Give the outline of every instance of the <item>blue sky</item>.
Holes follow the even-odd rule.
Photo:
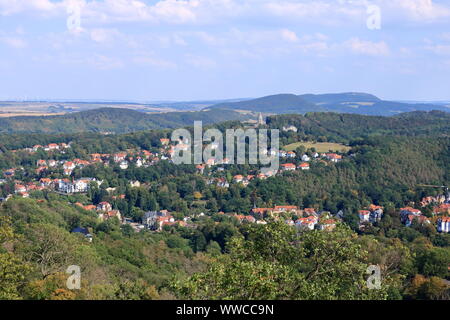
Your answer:
[[[0,99],[92,99],[141,101],[215,99],[261,96],[278,93],[315,93],[357,91],[372,93],[386,99],[421,100],[450,100],[450,1],[446,0],[155,0],[53,0],[0,0]],[[379,29],[368,28],[368,20],[377,21],[373,11],[374,5],[381,15]]]

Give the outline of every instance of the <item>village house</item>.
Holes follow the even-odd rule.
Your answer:
[[[342,156],[335,153],[327,153],[329,154],[325,154],[325,157],[332,162],[335,162],[336,163],[342,160]]]
[[[304,154],[303,156],[302,154],[301,160],[307,162],[309,162],[311,159],[308,155]]]
[[[242,215],[234,215],[235,218],[241,223],[245,222],[250,223],[255,223],[256,221],[256,219],[252,216],[248,215],[250,216]]]
[[[292,151],[288,151],[290,152],[287,152],[287,157],[290,158],[295,158],[296,157],[296,153]]]
[[[137,168],[139,168],[143,166],[145,162],[146,161],[141,158],[142,157],[137,157],[136,161],[135,163]]]
[[[310,167],[309,163],[303,162],[305,163],[301,163],[298,167],[299,169],[304,170],[309,170],[310,168]]]
[[[383,215],[383,207],[372,204],[369,206],[370,216],[370,220],[371,222],[375,222],[380,221]]]
[[[127,161],[121,161],[119,165],[120,169],[124,170],[128,169],[129,165]]]
[[[220,187],[225,188],[229,188],[230,184],[228,182],[225,178],[218,178],[217,181],[217,186]]]
[[[443,203],[433,208],[433,214],[436,215],[442,215],[446,214],[450,215],[450,203]]]
[[[445,233],[449,233],[450,231],[450,217],[440,217],[437,222],[437,231],[440,232]]]
[[[150,159],[148,158],[152,157],[153,154],[149,151],[147,150],[142,150],[142,154],[145,159]]]
[[[284,132],[288,132],[291,131],[296,132],[298,131],[297,127],[296,127],[292,125],[285,127],[284,125],[282,129]]]
[[[91,204],[91,205],[82,206],[84,210],[89,211],[96,211],[97,207],[97,206]]]
[[[130,181],[130,186],[135,188],[139,188],[141,185],[141,183],[137,180],[135,181]]]
[[[216,159],[214,158],[210,158],[206,160],[206,166],[210,167],[216,165]]]
[[[40,167],[35,170],[35,172],[38,176],[39,175],[43,172],[49,169],[48,168],[47,166],[43,166],[45,167]]]
[[[281,167],[283,171],[295,171],[296,169],[296,168],[295,164],[291,163],[286,163],[288,164],[281,164]]]
[[[144,224],[148,229],[156,231],[162,231],[164,225],[170,224],[175,222],[175,218],[168,214],[168,213],[161,211],[155,212],[157,211],[152,211],[154,212],[148,212],[144,217],[145,221]]]
[[[76,233],[81,234],[90,242],[92,242],[93,238],[93,236],[89,231],[87,228],[84,228],[78,227],[71,230],[71,233]]]
[[[365,222],[369,222],[370,220],[370,211],[368,210],[359,210],[359,218],[361,223]]]
[[[251,210],[251,214],[255,217],[261,220],[265,218],[265,216],[269,214],[273,209],[271,208],[254,208]]]
[[[359,215],[360,221],[361,223],[366,222],[374,223],[380,221],[383,215],[383,207],[372,204],[368,207],[368,210],[359,210]]]
[[[45,151],[49,151],[58,150],[60,149],[60,146],[59,145],[55,143],[52,143],[50,144],[45,147],[44,148]]]
[[[242,183],[244,181],[244,177],[241,175],[236,175],[233,177],[233,181],[236,183]]]
[[[336,226],[336,221],[332,219],[328,219],[321,221],[319,224],[319,230],[332,231]]]
[[[300,218],[295,222],[296,227],[299,229],[305,229],[314,230],[315,226],[317,223],[318,222],[316,217],[314,216],[308,216],[310,217]]]
[[[61,149],[66,149],[70,148],[70,143],[68,144],[64,143],[60,143],[59,145]]]
[[[318,216],[318,212],[317,214],[316,209],[312,208],[305,208],[304,210],[303,208],[303,213],[307,215],[308,216],[313,216],[317,217]]]
[[[298,207],[296,206],[284,205],[280,205],[282,206],[275,206],[273,210],[273,213],[285,213],[283,212],[297,213]]]
[[[43,146],[41,145],[36,145],[34,146],[33,146],[32,150],[34,151],[32,152],[36,152],[40,149],[43,149]]]
[[[16,184],[15,187],[15,192],[16,194],[23,193],[27,192],[27,188],[23,185],[19,184]]]
[[[57,188],[59,192],[68,193],[66,194],[77,193],[84,193],[88,191],[89,189],[89,183],[90,181],[84,179],[80,179],[73,182],[68,179],[59,179],[57,184]]]
[[[100,202],[97,206],[97,210],[100,211],[109,212],[107,211],[112,211],[112,209],[113,209],[111,204],[105,201],[104,202]]]
[[[287,152],[282,150],[281,149],[278,153],[278,156],[284,158],[288,157],[287,156]]]
[[[91,162],[84,160],[78,159],[74,159],[73,161],[74,165],[80,168],[83,168],[91,164],[89,163]]]
[[[23,198],[29,198],[30,196],[28,192],[22,192],[24,193],[19,193],[17,194]]]
[[[420,215],[409,214],[408,216],[407,214],[405,221],[404,219],[404,223],[406,227],[410,227],[412,225],[413,221],[417,221],[420,224],[429,224],[431,223],[429,219],[427,217]]]
[[[72,161],[68,161],[63,164],[63,169],[65,170],[69,170],[71,171],[76,168],[76,167],[75,163],[71,162]]]
[[[411,215],[415,215],[418,216],[422,214],[422,212],[418,209],[417,209],[410,207],[404,207],[406,208],[401,208],[400,211],[401,216]]]
[[[122,221],[122,219],[121,214],[119,210],[109,210],[111,211],[103,212],[99,213],[99,219],[102,221],[108,220],[112,218],[117,218],[121,223]]]
[[[13,169],[8,169],[4,171],[4,175],[7,179],[8,178],[14,177],[16,169],[12,168]]]
[[[292,219],[289,219],[285,220],[285,223],[290,226],[294,226],[295,224],[295,223]]]
[[[46,187],[50,187],[52,184],[52,180],[48,178],[41,178],[39,182],[40,182],[41,186]]]
[[[204,164],[200,164],[196,166],[196,168],[198,172],[198,173],[203,174],[206,166]]]
[[[58,164],[56,160],[51,160],[53,159],[49,160],[48,161],[48,166],[52,168],[57,166],[57,164]]]
[[[168,146],[170,142],[170,140],[165,138],[161,138],[160,141],[161,145],[164,146]]]
[[[97,153],[93,153],[95,154],[90,154],[91,160],[94,161],[102,161],[102,155]]]
[[[113,155],[113,160],[116,164],[117,163],[121,162],[125,160],[127,156],[127,153],[123,152],[119,152],[121,153],[117,153]]]

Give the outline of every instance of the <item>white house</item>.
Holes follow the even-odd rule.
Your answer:
[[[366,210],[359,210],[359,216],[360,222],[369,222],[370,220],[370,211]]]
[[[59,180],[58,183],[58,191],[65,193],[84,193],[88,191],[89,189],[89,182],[88,180],[80,179],[73,182],[69,181],[71,180],[63,179],[65,180]]]
[[[438,232],[450,233],[450,217],[441,217],[437,222],[437,228]]]
[[[119,166],[120,166],[121,169],[124,170],[128,169],[128,162],[126,161],[122,161]]]

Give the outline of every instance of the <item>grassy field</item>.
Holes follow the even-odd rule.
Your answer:
[[[336,143],[320,142],[315,143],[311,142],[299,142],[291,144],[290,144],[283,147],[284,150],[289,151],[294,151],[300,146],[304,146],[306,149],[311,148],[315,148],[317,152],[321,152],[338,151],[346,151],[350,150],[350,147],[340,144]]]

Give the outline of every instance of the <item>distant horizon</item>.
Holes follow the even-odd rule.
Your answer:
[[[210,102],[250,100],[270,96],[285,94],[291,94],[299,96],[309,94],[319,95],[328,94],[358,93],[371,94],[384,101],[388,101],[408,103],[450,103],[450,99],[426,99],[422,100],[410,99],[402,99],[396,98],[394,99],[381,97],[375,94],[368,92],[346,91],[342,92],[304,93],[276,93],[263,95],[259,96],[249,97],[215,98],[209,99],[200,98],[196,99],[151,99],[145,100],[123,99],[107,99],[103,98],[99,99],[95,98],[79,98],[81,99],[73,98],[46,98],[32,99],[32,98],[24,100],[20,99],[0,99],[0,102],[30,102],[69,103],[119,103],[142,104],[159,104],[190,103],[201,103]]]

